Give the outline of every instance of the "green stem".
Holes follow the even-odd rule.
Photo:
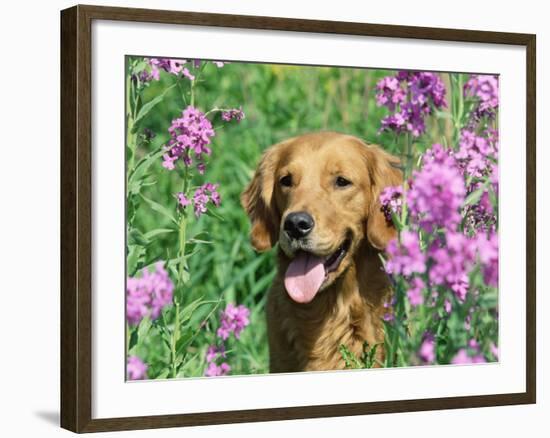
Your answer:
[[[176,343],[180,336],[180,328],[179,315],[180,313],[179,308],[179,304],[176,300],[175,307],[175,317],[174,328],[172,332],[171,341],[171,377],[174,378],[177,376],[177,370]]]

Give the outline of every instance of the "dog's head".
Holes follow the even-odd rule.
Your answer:
[[[251,241],[256,250],[261,251],[269,249],[278,242],[289,262],[285,277],[285,286],[291,298],[300,303],[310,302],[318,292],[329,286],[349,267],[362,243],[366,241],[374,248],[382,250],[397,233],[392,225],[388,224],[381,210],[379,195],[384,187],[401,184],[402,172],[396,167],[398,160],[378,147],[366,144],[356,137],[328,132],[296,137],[270,147],[264,154],[252,180],[241,196],[242,203],[252,223]]]

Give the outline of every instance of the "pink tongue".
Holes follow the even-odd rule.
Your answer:
[[[325,278],[325,270],[322,259],[311,254],[300,251],[292,261],[288,267],[285,276],[284,284],[289,296],[295,301],[299,303],[308,303],[314,298]]]

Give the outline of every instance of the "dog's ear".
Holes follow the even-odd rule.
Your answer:
[[[381,204],[379,198],[383,189],[389,186],[394,186],[401,185],[403,181],[403,176],[400,166],[400,160],[396,157],[386,152],[378,146],[372,145],[366,145],[365,150],[367,167],[370,179],[370,186],[368,195],[369,201],[367,207],[367,212],[366,235],[371,245],[376,249],[383,250],[391,239],[397,236],[397,232],[394,226],[387,221],[382,211]]]
[[[275,172],[283,143],[269,147],[263,155],[251,181],[241,195],[241,203],[250,219],[252,226],[250,237],[252,245],[257,251],[264,251],[269,249],[274,246],[278,239],[279,225],[279,214],[276,207],[274,195],[275,181]]]

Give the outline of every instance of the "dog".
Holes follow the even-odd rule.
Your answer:
[[[377,346],[375,356],[377,367],[384,361],[384,329],[382,319],[387,310],[384,305],[391,296],[391,284],[383,268],[379,255],[390,239],[396,237],[396,230],[381,211],[379,196],[384,187],[402,184],[402,177],[398,159],[377,146],[367,144],[357,137],[333,132],[321,132],[294,137],[268,148],[263,155],[251,181],[241,195],[241,202],[251,222],[251,244],[258,251],[266,251],[278,243],[278,273],[268,293],[266,308],[271,373],[344,369],[346,365],[340,350],[341,344],[358,357],[363,356],[365,341],[370,347]]]

